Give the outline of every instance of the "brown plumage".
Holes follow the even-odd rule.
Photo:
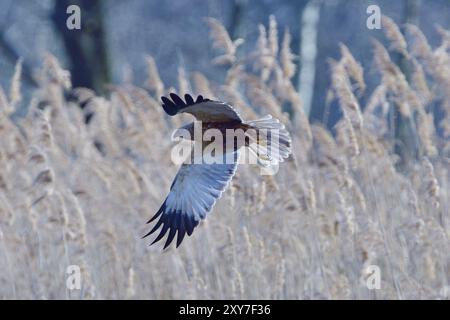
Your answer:
[[[200,95],[194,100],[192,96],[186,94],[183,99],[171,92],[170,99],[162,96],[163,108],[171,116],[181,113],[188,113],[193,115],[197,121],[188,124],[176,130],[174,136],[182,130],[189,133],[189,139],[201,144],[205,148],[216,140],[205,140],[204,137],[208,130],[214,129],[221,135],[224,153],[213,156],[225,161],[208,164],[204,162],[184,163],[180,168],[171,186],[169,194],[164,202],[153,218],[148,221],[149,223],[160,217],[153,229],[145,237],[153,233],[161,227],[161,230],[152,244],[160,240],[169,232],[164,248],[170,245],[177,233],[177,247],[180,245],[186,233],[190,236],[197,225],[212,209],[216,201],[227,187],[237,168],[239,152],[242,147],[248,147],[257,155],[258,163],[266,166],[281,162],[291,154],[291,140],[289,134],[279,121],[269,116],[253,121],[244,121],[236,110],[229,104],[204,98]],[[226,142],[230,132],[234,134],[239,132],[244,139],[237,139],[234,135],[230,150]],[[201,128],[200,135],[196,135],[196,128]],[[184,134],[179,135],[185,138]],[[191,154],[193,160],[194,153]]]

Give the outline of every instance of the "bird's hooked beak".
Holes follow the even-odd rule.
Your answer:
[[[179,141],[183,139],[188,140],[192,140],[191,133],[192,124],[187,124],[189,125],[186,125],[176,129],[172,132],[171,139],[173,141]]]

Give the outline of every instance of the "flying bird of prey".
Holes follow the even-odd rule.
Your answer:
[[[167,197],[157,212],[147,223],[150,223],[159,218],[153,229],[143,237],[151,235],[161,227],[159,234],[151,244],[158,242],[169,232],[164,248],[168,247],[177,234],[176,247],[180,245],[186,234],[190,236],[195,228],[211,211],[216,201],[227,187],[236,171],[240,149],[247,146],[256,156],[260,165],[269,166],[281,162],[291,154],[291,139],[283,124],[269,115],[263,118],[252,121],[244,121],[235,109],[229,104],[204,98],[200,95],[195,99],[189,94],[184,95],[185,100],[172,92],[169,97],[162,97],[162,106],[166,113],[171,116],[182,113],[188,113],[194,116],[201,125],[202,134],[209,129],[217,129],[226,136],[227,129],[235,130],[240,129],[246,132],[244,141],[240,142],[233,140],[232,149],[225,147],[226,143],[225,138],[223,142],[225,150],[221,156],[231,155],[231,161],[226,161],[214,163],[183,163],[175,177]],[[175,131],[173,137],[181,129],[189,132],[191,141],[207,146],[212,141],[196,141],[194,130],[196,123],[192,122]]]

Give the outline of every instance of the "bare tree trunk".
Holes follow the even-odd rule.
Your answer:
[[[317,51],[317,29],[320,16],[320,10],[321,0],[310,0],[301,13],[300,46],[300,62],[301,66],[298,78],[298,90],[301,96],[304,107],[305,113],[309,116],[311,110],[313,98],[314,90],[315,74],[316,70],[315,66]]]
[[[104,15],[102,5],[104,1],[94,0],[56,0],[52,18],[55,28],[61,35],[70,63],[70,69],[72,77],[72,83],[74,87],[87,87],[93,89],[98,93],[105,93],[105,84],[110,83],[110,73],[104,28]],[[68,6],[73,4],[79,6],[81,10],[81,30],[69,30],[66,25],[66,21],[68,17],[66,11]]]
[[[407,165],[409,159],[417,158],[419,151],[419,145],[417,132],[414,119],[414,114],[410,117],[405,117],[397,110],[400,108],[393,108],[395,128],[395,138],[397,142],[396,144],[395,151],[400,157],[401,161],[400,165],[403,166]],[[406,0],[405,5],[404,23],[414,24],[418,25],[418,15],[420,4],[420,0]],[[410,82],[411,76],[411,66],[409,62],[402,54],[398,59],[398,64],[408,82]]]
[[[245,26],[242,22],[243,20],[243,16],[248,0],[233,0],[233,5],[232,9],[230,26],[228,30],[232,39],[240,38],[244,38],[245,36],[245,29],[244,31]]]

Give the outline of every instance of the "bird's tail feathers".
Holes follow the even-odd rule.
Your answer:
[[[249,127],[256,130],[256,136],[252,135],[248,135],[249,139],[249,149],[257,156],[258,164],[265,167],[280,163],[291,154],[291,139],[290,135],[283,124],[278,119],[274,118],[270,115],[268,115],[260,119],[246,122]]]

